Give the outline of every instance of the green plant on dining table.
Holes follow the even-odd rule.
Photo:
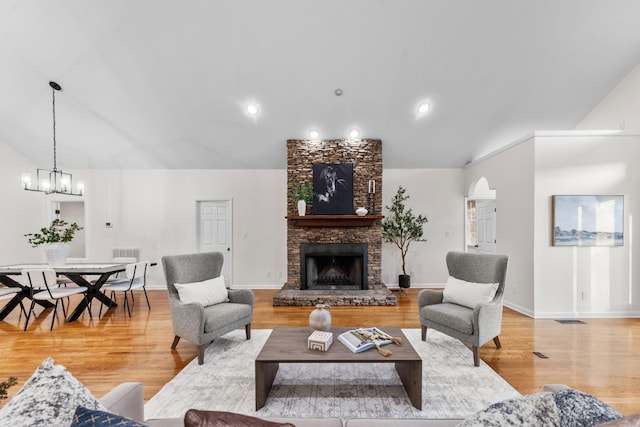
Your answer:
[[[53,220],[50,226],[41,228],[39,232],[35,233],[30,233],[23,235],[28,238],[28,242],[33,248],[44,244],[63,242],[61,243],[67,243],[73,240],[75,233],[84,228],[75,223],[69,224],[65,221],[58,218]]]

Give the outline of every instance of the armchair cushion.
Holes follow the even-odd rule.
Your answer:
[[[473,309],[476,305],[490,303],[493,299],[500,283],[481,283],[469,282],[449,276],[443,292],[443,303],[455,303]]]
[[[191,303],[197,303],[201,304],[205,307],[229,301],[227,288],[225,287],[224,278],[220,276],[215,278],[210,279],[199,282],[181,284],[176,282],[174,285],[177,290],[181,302],[186,304]]]
[[[465,334],[470,335],[474,333],[473,320],[473,310],[467,307],[455,304],[447,303],[442,304],[428,305],[421,309],[421,316],[439,324],[446,325],[450,328]]]
[[[228,303],[205,307],[205,333],[216,331],[231,323],[235,322],[252,315],[252,306],[246,304]]]

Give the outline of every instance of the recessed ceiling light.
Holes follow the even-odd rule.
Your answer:
[[[350,130],[349,133],[349,137],[352,138],[358,138],[358,137],[360,134],[359,130],[354,128],[355,129]]]
[[[247,114],[248,113],[252,115],[256,115],[258,112],[258,107],[254,104],[248,104],[246,107]]]
[[[422,102],[418,107],[418,112],[421,113],[426,113],[430,108],[430,104],[427,102]]]
[[[317,130],[313,129],[314,130],[310,130],[308,134],[311,139],[317,139],[319,136],[319,132]]]

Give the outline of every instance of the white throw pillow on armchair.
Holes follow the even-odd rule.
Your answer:
[[[199,303],[206,307],[212,305],[230,301],[228,300],[228,292],[223,277],[221,276],[214,278],[199,282],[181,284],[177,283],[174,284],[179,294],[180,301],[186,304],[189,303]]]
[[[490,284],[469,282],[449,276],[443,292],[443,303],[453,303],[473,309],[476,305],[490,303],[493,299],[500,283],[488,283]]]

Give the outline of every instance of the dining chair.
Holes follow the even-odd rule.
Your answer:
[[[128,264],[126,265],[125,272],[126,278],[122,278],[111,282],[108,282],[101,288],[104,292],[109,291],[111,292],[110,299],[115,299],[116,292],[122,292],[124,295],[124,304],[127,309],[129,316],[131,316],[131,305],[128,299],[128,292],[131,296],[132,302],[134,302],[134,290],[142,289],[145,296],[148,308],[150,309],[150,304],[146,288],[146,276],[148,268],[150,265],[150,261],[143,261]],[[99,316],[101,316],[102,306],[100,308]]]
[[[62,287],[57,284],[57,278],[55,270],[50,268],[44,268],[40,269],[26,269],[22,270],[23,283],[30,288],[31,305],[27,317],[24,329],[26,332],[30,318],[37,300],[51,300],[55,302],[50,329],[51,332],[56,318],[57,310],[59,301],[64,298],[68,298],[73,295],[83,294],[85,299],[88,288],[83,286],[66,287]],[[64,316],[66,317],[66,310],[63,301],[62,306]],[[89,316],[92,317],[90,309],[89,310]]]

